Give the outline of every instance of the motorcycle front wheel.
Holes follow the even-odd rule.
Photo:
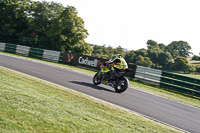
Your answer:
[[[116,88],[114,88],[117,93],[121,93],[125,91],[126,91],[129,85],[129,80],[125,77],[124,77],[119,80],[120,82],[114,87]]]
[[[94,85],[98,85],[101,84],[101,79],[99,75],[98,77],[98,73],[96,73],[93,78],[93,83]]]

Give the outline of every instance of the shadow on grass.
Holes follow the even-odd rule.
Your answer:
[[[84,86],[92,88],[97,90],[101,90],[110,92],[114,92],[116,91],[110,90],[99,86],[93,85],[95,84],[84,82],[74,81],[70,81],[68,82],[72,83]]]

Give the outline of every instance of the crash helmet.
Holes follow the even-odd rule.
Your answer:
[[[123,56],[121,54],[117,54],[113,57],[115,58],[113,59],[120,58]]]

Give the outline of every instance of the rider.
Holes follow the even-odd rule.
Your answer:
[[[121,54],[116,54],[114,58],[114,59],[110,62],[114,64],[112,65],[111,70],[111,77],[110,78],[112,79],[116,77],[117,77],[118,74],[117,74],[120,70],[124,70],[128,68],[128,66],[125,60],[122,56]]]

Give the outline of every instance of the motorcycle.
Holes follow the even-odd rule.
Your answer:
[[[130,69],[120,70],[117,75],[117,76],[113,78],[115,79],[110,79],[111,74],[111,70],[114,71],[114,68],[112,66],[112,62],[110,61],[105,62],[103,65],[100,66],[100,71],[99,71],[94,75],[93,80],[93,84],[96,85],[103,84],[113,87],[117,93],[121,93],[127,90],[127,89],[129,85],[129,80],[124,76],[130,72]]]

